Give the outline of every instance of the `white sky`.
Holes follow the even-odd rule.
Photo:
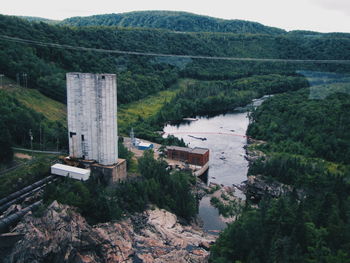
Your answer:
[[[259,22],[265,25],[277,27],[289,30],[310,30],[322,32],[350,32],[350,0],[214,0],[137,0],[127,0],[123,1],[111,0],[99,0],[97,1],[85,0],[5,0],[0,4],[0,13],[10,15],[35,16],[59,20],[74,16],[85,16],[97,14],[118,13],[133,11],[150,10],[167,10],[184,11],[226,19],[240,19]]]

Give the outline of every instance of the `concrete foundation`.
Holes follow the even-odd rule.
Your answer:
[[[92,176],[98,179],[98,181],[104,184],[108,184],[108,185],[119,182],[124,181],[127,179],[127,171],[126,160],[124,159],[118,159],[118,163],[113,165],[103,165],[96,163],[91,165],[90,167]]]

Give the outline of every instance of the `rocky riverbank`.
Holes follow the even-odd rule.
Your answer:
[[[306,192],[302,189],[294,189],[292,186],[284,184],[272,178],[260,175],[261,174],[247,175],[248,179],[240,186],[242,191],[245,193],[247,199],[254,201],[259,201],[265,196],[276,198],[291,192],[294,190],[300,199],[304,198]],[[245,148],[246,150],[246,158],[250,165],[255,162],[259,160],[264,162],[269,158],[266,154],[259,149],[260,145],[266,144],[266,142],[252,139],[253,138],[249,138],[248,143]]]
[[[247,180],[243,182],[242,190],[245,194],[247,198],[253,201],[259,201],[263,196],[278,197],[286,193],[287,192],[291,191],[291,187],[283,184],[272,179],[268,180],[263,176],[258,174],[248,175]],[[255,162],[259,160],[264,162],[268,157],[265,153],[259,150],[259,146],[265,144],[266,142],[249,138],[248,143],[245,148],[246,150],[246,158],[250,165]]]
[[[209,254],[210,245],[215,241],[215,236],[207,234],[197,227],[192,225],[185,226],[180,224],[176,216],[164,210],[157,209],[144,211],[145,212],[117,222],[111,222],[90,226],[82,216],[72,207],[53,202],[38,218],[29,213],[12,231],[23,235],[3,261],[7,263],[46,262],[69,262],[76,263],[105,262],[109,263],[118,262],[207,262]]]
[[[230,223],[234,222],[241,213],[241,209],[244,205],[245,201],[235,195],[235,188],[232,186],[226,186],[214,184],[213,183],[209,186],[210,188],[210,192],[208,195],[211,199],[211,204],[218,209],[220,216],[221,220],[226,223]]]

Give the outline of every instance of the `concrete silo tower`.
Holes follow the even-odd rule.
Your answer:
[[[103,165],[112,165],[118,163],[118,146],[117,123],[117,95],[116,74],[72,73],[67,73],[67,97],[68,119],[69,147],[69,153],[70,157],[88,160],[94,160]]]

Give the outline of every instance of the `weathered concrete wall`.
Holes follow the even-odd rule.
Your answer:
[[[116,164],[118,158],[117,145],[118,141],[117,132],[117,97],[116,74],[72,73],[67,73],[67,97],[68,119],[69,147],[71,157],[95,160],[101,164],[106,165]]]
[[[127,163],[125,159],[120,159],[119,157],[117,167],[117,174],[116,172],[114,179],[113,177],[113,182],[123,181],[127,179]]]
[[[91,165],[90,167],[92,176],[100,182],[104,184],[110,184],[117,183],[123,181],[127,179],[127,169],[126,160],[124,159],[118,159],[118,163],[113,165],[107,165],[109,166],[101,165],[96,163]]]

